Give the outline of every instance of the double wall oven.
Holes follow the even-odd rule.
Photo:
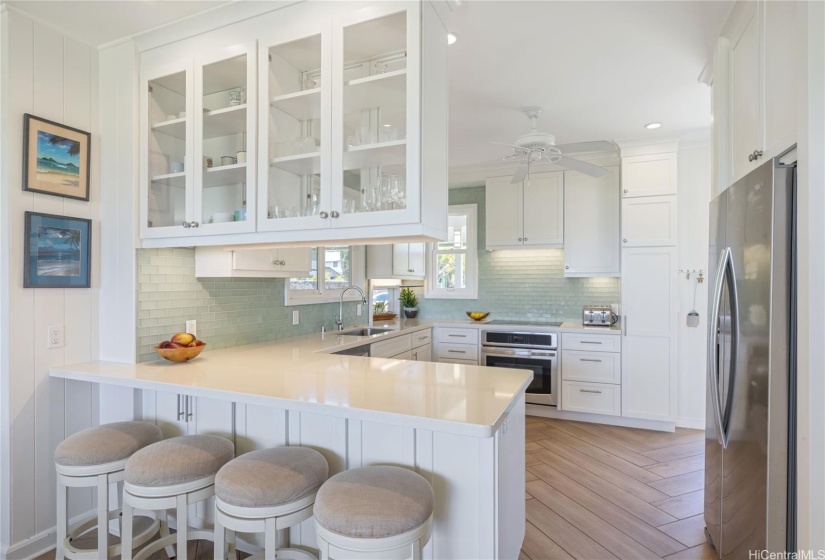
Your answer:
[[[533,379],[526,391],[526,403],[553,406],[557,405],[558,385],[558,334],[554,332],[539,332],[522,329],[482,330],[481,347],[481,365],[489,367],[502,367],[529,370],[533,373]]]

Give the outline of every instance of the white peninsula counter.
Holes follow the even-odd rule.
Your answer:
[[[222,434],[235,442],[237,454],[277,445],[305,445],[320,450],[330,463],[330,473],[373,464],[393,464],[411,467],[431,481],[436,497],[433,538],[424,551],[423,558],[445,559],[517,558],[524,534],[525,418],[524,392],[533,374],[516,370],[330,354],[336,351],[430,327],[411,324],[406,329],[380,336],[358,337],[314,334],[271,342],[206,352],[188,364],[159,361],[137,364],[94,362],[52,368],[50,376],[135,389],[135,418],[157,422],[167,437],[198,433]],[[316,549],[312,519],[290,530],[291,543]],[[212,517],[207,507],[200,506],[198,515],[207,521]]]

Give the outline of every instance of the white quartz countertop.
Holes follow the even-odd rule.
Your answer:
[[[162,360],[136,364],[100,361],[56,367],[49,370],[52,377],[141,389],[172,392],[325,414],[479,437],[491,437],[532,380],[532,374],[522,370],[339,355],[330,353],[432,327],[434,322],[408,321],[396,325],[394,332],[368,337],[345,336],[334,333],[318,333],[220,350],[207,349],[192,362],[178,364]]]

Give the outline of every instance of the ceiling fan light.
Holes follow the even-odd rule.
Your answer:
[[[661,128],[662,124],[661,122],[652,122],[645,125],[643,127],[647,129],[650,130]]]
[[[458,39],[458,35],[452,32],[448,32],[447,39],[447,44],[450,45],[455,44]]]

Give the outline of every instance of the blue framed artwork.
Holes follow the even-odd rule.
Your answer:
[[[30,212],[26,211],[25,216],[24,288],[90,288],[91,254],[91,220],[87,219]]]
[[[28,114],[24,114],[23,169],[23,190],[88,201],[90,180],[90,133]]]

